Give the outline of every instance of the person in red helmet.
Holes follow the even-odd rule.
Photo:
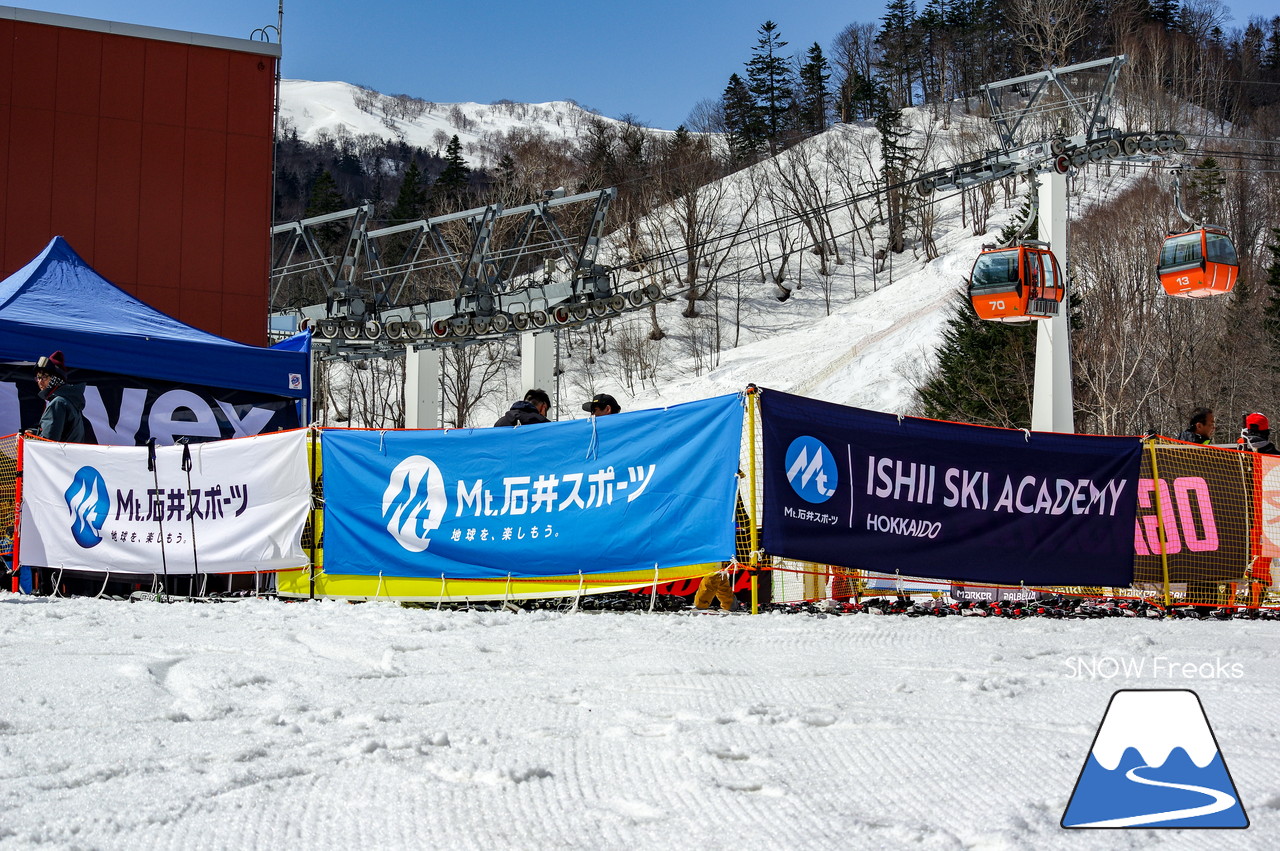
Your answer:
[[[1264,454],[1280,454],[1280,451],[1270,439],[1269,419],[1261,413],[1255,412],[1245,415],[1239,443],[1243,449]]]

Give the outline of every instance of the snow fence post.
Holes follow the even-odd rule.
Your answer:
[[[758,582],[759,546],[758,540],[756,479],[757,473],[756,448],[756,412],[758,404],[758,390],[754,384],[749,384],[746,390],[747,398],[748,428],[750,444],[748,452],[749,480],[749,496],[751,507],[748,513],[749,531],[749,561],[751,572],[751,614],[759,614],[758,595]]]
[[[1164,606],[1167,615],[1171,602],[1171,597],[1168,558],[1164,520],[1164,510],[1160,496],[1160,480],[1157,463],[1156,447],[1159,437],[1153,434],[1146,442],[1150,455],[1150,461],[1152,470],[1153,494],[1155,503],[1162,569]]]

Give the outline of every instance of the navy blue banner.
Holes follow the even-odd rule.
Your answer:
[[[761,390],[764,479],[763,547],[770,554],[820,563],[906,575],[999,584],[1128,586],[1133,576],[1136,499],[1142,444],[1138,438],[1067,435],[978,427],[866,411],[767,390]]]
[[[385,432],[324,430],[322,446],[326,508],[324,549],[326,570],[339,574],[458,579],[553,576],[645,570],[729,560],[735,555],[734,516],[743,409],[737,394],[679,405],[564,422],[501,428]]]
[[[86,443],[105,445],[144,445],[154,436],[159,445],[172,445],[179,436],[197,442],[249,436],[296,428],[303,424],[296,399],[250,391],[176,384],[162,381],[73,369],[69,383],[85,383]],[[44,409],[30,365],[0,364],[0,436],[36,426]]]

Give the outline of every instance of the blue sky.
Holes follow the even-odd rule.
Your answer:
[[[403,93],[441,102],[510,100],[526,102],[572,99],[614,118],[629,113],[647,125],[673,129],[700,100],[719,97],[730,74],[742,70],[763,21],[774,19],[792,51],[800,53],[816,40],[827,50],[833,37],[849,23],[878,21],[884,3],[813,0],[797,3],[757,0],[524,0],[470,0],[290,0],[285,5],[283,74],[287,77],[360,83],[387,93]],[[254,29],[277,22],[277,0],[208,0],[200,4],[170,0],[7,0],[11,6],[232,37],[248,37]],[[1251,15],[1276,15],[1274,0],[1231,0],[1232,25],[1242,25]]]

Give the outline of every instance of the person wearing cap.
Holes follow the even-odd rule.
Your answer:
[[[1187,429],[1182,432],[1177,436],[1178,440],[1204,445],[1212,443],[1215,426],[1214,410],[1204,407],[1199,407],[1192,412]]]
[[[85,423],[83,413],[85,402],[85,389],[83,384],[68,384],[66,368],[62,351],[56,351],[49,356],[40,358],[34,370],[40,398],[47,403],[37,428],[26,430],[28,434],[63,443],[85,443]]]
[[[550,408],[550,402],[549,395],[542,389],[531,389],[524,395],[523,399],[513,403],[508,411],[494,423],[494,427],[511,427],[515,426],[550,422],[546,415]]]
[[[1280,454],[1280,450],[1270,441],[1269,419],[1261,413],[1255,412],[1245,415],[1244,424],[1239,442],[1241,448],[1262,454]]]
[[[595,416],[618,413],[621,411],[621,407],[615,398],[608,394],[596,394],[590,401],[582,405],[583,410],[590,413]]]

